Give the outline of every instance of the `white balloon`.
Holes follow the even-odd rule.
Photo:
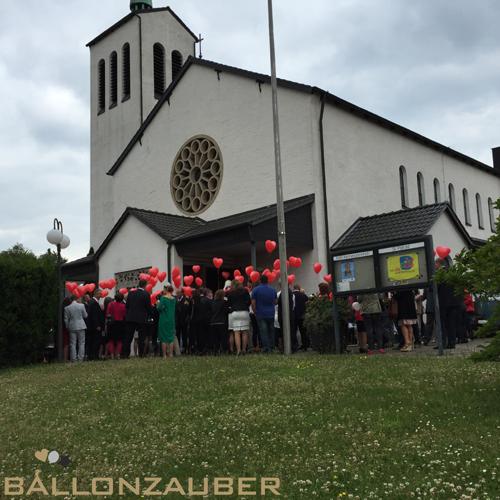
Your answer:
[[[359,311],[361,308],[361,306],[359,302],[354,302],[352,303],[352,307],[355,311]]]
[[[60,456],[58,452],[54,450],[48,454],[48,462],[51,464],[57,463],[59,460]]]

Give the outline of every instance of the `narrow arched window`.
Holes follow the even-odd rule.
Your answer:
[[[175,50],[171,53],[172,76],[172,80],[174,80],[179,72],[181,68],[183,63],[183,59],[182,55],[179,51]]]
[[[408,194],[407,179],[406,170],[404,166],[400,166],[399,169],[400,190],[401,200],[401,204],[402,208],[408,208],[409,204],[408,203]]]
[[[455,191],[454,188],[453,184],[450,183],[448,186],[448,196],[450,205],[453,210],[456,211]]]
[[[117,71],[117,66],[118,62],[117,59],[117,54],[115,51],[110,54],[110,108],[111,108],[117,105],[118,94]]]
[[[494,206],[493,202],[491,198],[488,198],[488,210],[489,216],[490,230],[493,232],[497,231],[496,230],[495,221]]]
[[[440,185],[439,181],[436,177],[433,182],[434,190],[434,199],[435,203],[439,203],[441,202]]]
[[[130,45],[127,43],[125,43],[122,48],[122,102],[130,98],[131,91],[130,74]]]
[[[418,172],[417,177],[418,198],[419,206],[421,206],[425,205],[425,195],[424,180],[423,176],[421,172]]]
[[[476,198],[476,208],[477,212],[478,226],[480,229],[484,229],[484,224],[482,206],[481,197],[479,193],[476,193],[475,200]]]
[[[468,193],[467,189],[464,188],[462,194],[463,192],[463,194],[464,216],[466,225],[470,226],[471,224],[470,213],[469,200]]]
[[[153,47],[154,67],[154,92],[155,98],[159,99],[163,93],[165,89],[165,50],[163,46],[159,43],[155,43]]]
[[[105,110],[106,97],[105,96],[105,84],[106,80],[105,71],[105,63],[104,59],[101,59],[98,64],[98,114],[103,113]]]

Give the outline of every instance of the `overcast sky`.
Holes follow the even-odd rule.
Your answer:
[[[500,146],[500,0],[308,0],[275,0],[275,25],[279,76],[319,87],[491,165],[491,147]],[[71,259],[86,255],[89,245],[89,54],[85,43],[128,13],[128,0],[27,0],[20,2],[2,0],[0,24],[0,251],[20,242],[37,253],[47,250],[45,235],[54,217],[60,217],[73,243],[64,254]],[[193,31],[204,35],[204,58],[268,74],[267,1],[257,0],[154,0],[155,7],[171,6]]]

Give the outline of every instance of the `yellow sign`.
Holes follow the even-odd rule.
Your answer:
[[[395,255],[388,257],[387,262],[388,277],[391,282],[410,280],[415,279],[420,277],[418,254],[416,253]]]

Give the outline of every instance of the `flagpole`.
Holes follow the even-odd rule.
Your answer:
[[[273,12],[272,0],[268,0],[268,9],[270,52],[273,118],[274,140],[275,164],[277,209],[277,218],[279,249],[281,290],[282,312],[283,323],[281,326],[283,332],[284,346],[284,355],[291,355],[291,341],[289,299],[288,278],[287,267],[286,263],[287,259],[286,235],[284,205],[282,180],[281,161],[280,139],[277,92],[276,61],[275,52],[274,35]]]

